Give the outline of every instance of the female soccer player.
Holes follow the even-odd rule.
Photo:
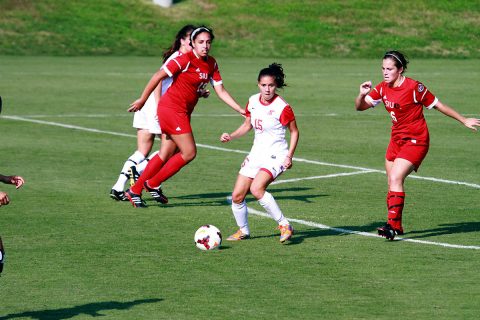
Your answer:
[[[242,164],[232,194],[232,211],[239,230],[226,239],[230,241],[237,241],[249,238],[250,234],[248,222],[248,213],[245,198],[249,191],[259,202],[277,223],[281,233],[280,239],[282,243],[291,238],[293,232],[293,228],[278,206],[274,198],[266,189],[277,177],[292,166],[292,160],[299,138],[299,133],[293,111],[289,104],[275,92],[285,86],[285,76],[281,65],[274,63],[261,70],[258,76],[258,86],[260,92],[250,97],[246,107],[246,119],[242,125],[230,134],[224,132],[220,138],[220,142],[228,142],[244,135],[253,128],[255,133],[254,142],[250,152]],[[285,137],[286,129],[290,130],[290,144],[288,145]]]
[[[125,194],[134,207],[146,207],[141,195],[143,187],[150,192],[154,191],[165,181],[176,173],[184,166],[196,157],[196,146],[190,123],[191,114],[198,101],[199,95],[210,81],[219,98],[236,111],[242,114],[245,112],[224,88],[221,76],[215,59],[208,55],[214,38],[213,32],[208,28],[203,26],[194,30],[191,34],[192,51],[173,59],[153,75],[139,99],[133,102],[128,110],[132,112],[140,110],[143,106],[147,98],[160,81],[169,76],[174,78],[173,84],[161,99],[158,105],[157,113],[163,133],[160,152],[150,160],[147,166],[137,181]],[[179,152],[169,157],[178,148]]]
[[[426,155],[429,148],[429,133],[423,113],[423,107],[429,109],[434,108],[446,115],[455,119],[476,132],[476,127],[480,126],[480,119],[472,118],[466,118],[453,109],[442,102],[420,82],[404,76],[407,67],[408,61],[404,54],[398,51],[387,51],[383,58],[382,67],[383,81],[372,90],[372,83],[368,81],[360,84],[360,92],[355,101],[356,110],[361,111],[371,108],[383,101],[385,108],[390,115],[392,120],[391,138],[386,153],[386,159],[385,164],[388,181],[387,206],[388,213],[386,226],[378,228],[378,234],[390,240],[394,239],[395,235],[402,235],[404,231],[402,224],[402,212],[405,200],[404,183],[405,178],[413,171],[417,171]]]
[[[120,174],[110,193],[110,197],[115,200],[128,200],[124,194],[125,183],[130,179],[131,183],[137,180],[139,173],[143,172],[145,167],[148,162],[155,154],[150,155],[150,157],[146,158],[152,149],[154,142],[155,136],[162,134],[157,117],[157,105],[161,95],[163,95],[170,86],[174,78],[168,77],[162,81],[148,98],[143,108],[134,114],[133,127],[137,129],[137,149],[127,160],[124,164]],[[185,25],[178,32],[173,43],[169,49],[164,52],[163,57],[164,66],[170,60],[182,54],[189,53],[192,49],[190,45],[190,37],[191,33],[196,27],[192,25]],[[163,194],[161,187],[152,193],[153,198],[162,203],[167,203],[168,199]]]

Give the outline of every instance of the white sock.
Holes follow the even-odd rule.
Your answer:
[[[112,188],[113,189],[117,191],[123,191],[125,186],[125,184],[129,177],[128,173],[128,169],[132,166],[136,165],[145,159],[145,157],[142,153],[137,150],[135,153],[130,156],[124,164],[121,172],[115,184]]]
[[[266,191],[265,190],[264,196],[260,199],[258,201],[259,203],[271,216],[279,225],[285,225],[289,224],[289,222],[284,216],[281,210],[272,195]]]
[[[247,206],[245,200],[244,201],[238,204],[233,202],[231,206],[234,217],[236,221],[237,225],[244,234],[248,234],[249,236],[250,232],[248,222],[248,213]]]
[[[144,160],[137,164],[136,169],[139,174],[141,174],[145,169],[148,164],[148,163],[154,156],[158,154],[159,151],[156,151],[148,156],[148,158],[144,159]]]

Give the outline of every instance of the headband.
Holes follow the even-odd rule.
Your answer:
[[[190,37],[192,42],[193,42],[193,39],[196,34],[202,31],[203,33],[203,31],[207,32],[211,34],[211,32],[208,28],[204,27],[200,27],[196,29],[192,32]]]
[[[403,64],[401,60],[394,54],[390,53],[386,53],[385,56],[393,56],[401,65],[403,68]]]

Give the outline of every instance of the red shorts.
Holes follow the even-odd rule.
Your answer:
[[[407,140],[400,140],[396,141],[390,140],[386,153],[386,160],[393,161],[397,158],[405,159],[411,162],[414,166],[416,171],[417,171],[428,152],[429,146],[428,144],[416,144],[409,139]]]
[[[176,135],[177,134],[191,133],[192,129],[190,123],[190,115],[183,112],[178,112],[171,108],[159,107],[157,110],[157,114],[162,132],[164,133]]]

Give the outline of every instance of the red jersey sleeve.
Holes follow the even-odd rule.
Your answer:
[[[295,116],[293,111],[292,109],[288,104],[283,110],[280,116],[280,123],[284,126],[288,125],[288,124],[294,120],[295,120]]]
[[[382,101],[382,83],[380,83],[366,96],[365,95],[365,100],[374,106],[375,106],[378,104]]]
[[[420,103],[426,107],[427,109],[431,109],[432,108],[437,104],[438,100],[433,93],[428,90],[422,83],[418,82],[415,87],[413,95],[414,95],[414,99],[415,103]]]
[[[249,107],[249,102],[247,102],[245,109],[245,115],[248,119],[249,116],[251,119],[251,114],[248,107]]]
[[[174,77],[172,76],[187,68],[190,61],[188,56],[189,55],[185,54],[174,58],[167,62],[163,67],[163,68],[168,75],[170,77]]]
[[[218,66],[218,65],[215,60],[212,61],[214,62],[213,69],[213,73],[210,79],[211,85],[213,86],[218,85],[223,83]]]

